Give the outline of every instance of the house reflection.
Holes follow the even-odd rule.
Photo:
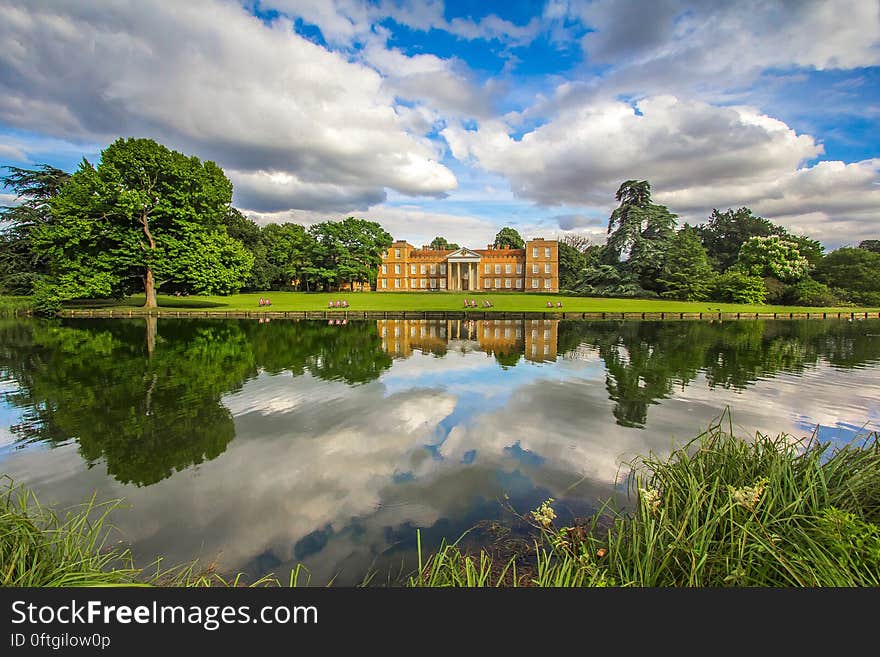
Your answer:
[[[478,320],[456,319],[446,320],[402,319],[376,320],[383,350],[394,358],[407,358],[416,350],[437,355],[453,352],[479,351],[496,356],[505,364],[514,364],[521,356],[531,362],[553,362],[557,357],[558,320],[548,319],[510,319]]]

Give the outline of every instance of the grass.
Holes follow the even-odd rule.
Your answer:
[[[13,316],[20,313],[23,313],[31,308],[31,297],[25,296],[8,296],[0,295],[0,317],[5,316]]]
[[[546,506],[530,517],[540,532],[526,570],[521,562],[519,580],[513,573],[516,559],[496,564],[483,550],[474,555],[463,554],[455,545],[443,545],[409,582],[416,586],[467,586],[512,584],[539,586],[739,587],[877,587],[880,581],[880,437],[874,433],[861,444],[834,450],[813,440],[795,441],[784,435],[773,438],[758,434],[753,441],[742,441],[718,424],[664,460],[651,457],[634,463],[630,483],[635,508],[627,513],[606,510],[582,526],[556,528]]]
[[[550,294],[538,294],[509,292],[497,293],[424,292],[420,293],[392,292],[313,293],[291,292],[265,292],[218,296],[197,296],[181,297],[158,295],[159,308],[183,310],[252,311],[266,310],[277,311],[314,311],[327,310],[329,301],[346,299],[349,304],[348,311],[463,311],[465,298],[477,298],[478,304],[485,298],[493,303],[492,311],[509,312],[537,311],[556,312],[626,312],[675,313],[719,312],[730,313],[878,312],[880,308],[860,308],[846,307],[812,308],[797,306],[748,305],[713,302],[688,302],[661,300],[578,297]],[[107,310],[139,310],[144,304],[144,295],[136,295],[122,301],[83,301],[67,304],[67,308],[91,308]],[[272,307],[260,307],[258,301],[261,296],[271,298]],[[554,308],[546,308],[547,301],[553,301]],[[471,310],[481,312],[487,309],[479,306]],[[557,300],[564,304],[561,309],[555,307]]]
[[[418,535],[418,567],[400,583],[413,587],[554,586],[727,587],[878,587],[880,578],[880,436],[873,434],[861,441],[838,449],[811,439],[797,441],[784,434],[774,438],[759,434],[749,441],[738,438],[720,422],[666,458],[647,457],[633,462],[629,482],[634,507],[627,511],[605,509],[582,525],[555,527],[551,499],[525,517],[536,530],[531,551],[505,560],[483,548],[471,554],[457,543],[444,543],[426,557]],[[110,542],[106,520],[119,503],[96,504],[94,499],[62,516],[42,506],[29,491],[9,483],[0,507],[0,564],[3,586],[157,585],[168,586],[239,586],[245,583],[241,575],[224,579],[212,564],[200,570],[195,563],[163,570],[160,560],[144,570],[135,567],[127,547]],[[307,572],[300,565],[283,582],[271,575],[249,584],[257,586],[310,584]],[[374,578],[367,572],[364,584]]]

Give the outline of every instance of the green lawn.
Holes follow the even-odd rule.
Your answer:
[[[404,293],[381,293],[369,292],[335,293],[267,292],[216,296],[199,296],[179,297],[158,295],[159,308],[186,310],[251,311],[267,310],[286,311],[327,310],[329,301],[347,300],[351,311],[465,311],[464,298],[475,298],[480,305],[485,298],[491,300],[493,311],[521,312],[525,311],[570,312],[723,312],[728,313],[851,312],[880,311],[880,308],[810,308],[799,306],[744,305],[714,302],[688,302],[656,300],[574,297],[550,294],[504,293],[452,293],[446,292]],[[122,302],[99,301],[70,303],[67,308],[91,308],[111,310],[127,310],[142,307],[144,300],[143,295],[135,295]],[[258,301],[261,296],[270,298],[273,304],[268,308],[259,306]],[[554,303],[553,308],[546,308],[547,301]],[[562,309],[556,307],[556,301],[562,301]],[[479,305],[474,311],[488,310]]]

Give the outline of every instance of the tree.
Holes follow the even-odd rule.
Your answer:
[[[718,301],[748,304],[763,304],[766,293],[762,278],[750,275],[736,268],[732,268],[717,276],[713,282],[711,298]]]
[[[860,242],[858,248],[868,250],[876,253],[880,253],[880,240],[874,239],[864,240]]]
[[[10,166],[5,167],[10,173],[0,179],[0,184],[12,190],[20,204],[0,207],[0,292],[25,295],[31,294],[37,279],[46,273],[45,256],[32,244],[31,235],[34,228],[51,220],[49,202],[55,197],[70,178],[70,174],[47,164],[41,164],[35,169],[26,169]]]
[[[268,224],[263,228],[261,238],[262,247],[269,267],[269,287],[276,289],[296,283],[307,290],[306,270],[310,262],[310,258],[314,250],[314,237],[301,225],[290,223],[282,224]]]
[[[44,294],[54,294],[57,299],[118,296],[143,288],[146,308],[156,307],[156,290],[166,281],[204,293],[229,292],[244,284],[254,259],[239,242],[228,236],[224,223],[230,209],[232,186],[218,165],[176,152],[148,139],[119,139],[103,151],[97,168],[85,161],[51,203],[53,221],[35,231],[34,241],[48,253],[52,282]],[[215,257],[220,258],[208,276],[202,268]]]
[[[804,278],[810,270],[810,264],[807,258],[800,254],[797,242],[775,235],[764,237],[757,236],[749,239],[742,245],[737,262],[738,267],[749,274],[762,277],[770,276],[787,283],[794,283]]]
[[[375,281],[376,273],[382,261],[381,255],[393,242],[392,236],[377,223],[353,217],[349,217],[341,222],[324,222],[311,226],[308,231],[314,240],[311,263],[307,270],[310,275],[315,277],[325,289],[337,287],[343,282],[350,283],[354,282],[371,283]]]
[[[495,236],[494,244],[495,248],[521,249],[525,248],[525,243],[522,237],[514,228],[508,227],[503,227]]]
[[[560,244],[565,244],[582,253],[586,253],[596,246],[588,236],[575,233],[565,233],[559,240]]]
[[[880,254],[867,249],[844,247],[831,252],[825,256],[814,272],[814,279],[827,285],[834,290],[843,290],[850,299],[856,302],[871,305],[880,305]]]
[[[676,216],[664,206],[651,203],[651,185],[646,181],[628,180],[621,184],[616,193],[616,198],[620,203],[609,218],[608,233],[604,260],[606,264],[618,265],[626,255],[626,268],[638,278],[640,286],[648,290],[657,289],[656,280],[660,273],[667,249],[674,232]]]
[[[686,224],[679,230],[671,241],[658,282],[666,288],[660,295],[664,297],[683,300],[705,300],[711,291],[714,275],[705,250],[695,229]]]
[[[429,245],[432,249],[437,250],[456,250],[461,247],[457,244],[449,242],[444,238],[440,236],[438,236],[433,239]]]
[[[711,262],[717,271],[725,271],[736,263],[741,246],[751,237],[767,237],[773,235],[786,235],[785,229],[764,218],[754,215],[749,208],[742,207],[736,210],[729,209],[723,212],[713,209],[712,214],[704,225],[697,227],[700,236]]]
[[[559,270],[559,290],[572,290],[576,287],[582,271],[587,265],[588,261],[584,253],[574,248],[564,241],[559,241],[558,246]]]

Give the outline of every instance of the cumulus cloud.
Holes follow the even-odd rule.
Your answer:
[[[839,0],[835,2],[813,0],[791,3],[769,3],[758,0],[737,3],[694,0],[665,0],[644,4],[599,0],[588,3],[570,3],[567,15],[580,21],[591,30],[581,40],[589,63],[611,65],[624,83],[644,92],[678,86],[709,85],[716,88],[730,87],[769,68],[803,67],[824,70],[877,65],[880,61],[880,3],[875,0]]]
[[[789,225],[797,224],[818,237],[839,238],[821,224],[848,220],[854,229],[853,238],[874,231],[871,220],[880,199],[876,161],[872,160],[845,165],[839,162],[806,163],[822,154],[824,148],[810,135],[798,134],[783,122],[744,106],[719,107],[702,102],[667,96],[647,97],[634,105],[619,101],[607,101],[568,107],[552,120],[515,140],[503,121],[486,122],[473,131],[451,125],[442,132],[455,156],[507,176],[516,195],[546,205],[566,203],[611,208],[615,189],[626,179],[644,179],[652,182],[656,198],[689,219],[701,221],[713,207],[747,205]]]
[[[408,131],[377,71],[327,50],[293,33],[291,20],[282,18],[268,26],[233,3],[202,0],[183,4],[164,1],[84,3],[33,2],[23,6],[3,0],[0,38],[8,45],[0,61],[0,121],[14,127],[70,139],[108,140],[120,135],[150,135],[171,146],[209,158],[238,173],[249,205],[271,210],[279,207],[312,209],[321,205],[326,190],[328,211],[350,203],[376,202],[387,187],[408,195],[441,195],[456,187],[455,176],[439,162],[438,148],[423,136]]]

